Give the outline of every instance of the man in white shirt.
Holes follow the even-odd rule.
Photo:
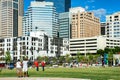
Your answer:
[[[17,76],[20,77],[22,77],[22,64],[18,58],[18,62],[17,60],[16,64]]]
[[[24,77],[28,77],[28,59],[26,57],[22,63],[23,65],[23,75]]]

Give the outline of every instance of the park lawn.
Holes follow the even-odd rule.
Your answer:
[[[120,80],[120,67],[108,67],[104,68],[102,67],[98,68],[100,67],[97,67],[93,68],[45,68],[45,69],[44,73],[41,69],[40,67],[40,71],[35,71],[35,69],[31,68],[33,69],[29,69],[29,73],[30,77],[55,77],[70,78],[81,78],[85,79],[98,80],[110,80],[108,79],[116,80]],[[1,73],[0,71],[0,77],[16,77],[16,72],[15,68],[14,70],[3,69]]]

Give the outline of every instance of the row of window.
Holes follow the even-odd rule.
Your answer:
[[[87,51],[85,52],[89,51],[88,52],[91,50],[98,50],[96,49],[80,49],[79,51]],[[78,50],[69,50],[72,51],[76,51]]]
[[[42,39],[34,38],[32,38],[32,41],[36,41],[37,40],[41,42],[42,42]],[[19,39],[20,40],[26,40],[24,39],[29,40],[28,36],[27,38],[23,37],[20,38]],[[17,41],[18,39],[17,38],[14,38],[13,41]],[[7,42],[11,42],[11,39],[7,39]]]

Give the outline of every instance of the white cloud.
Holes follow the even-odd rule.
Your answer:
[[[106,15],[106,11],[107,13],[106,9],[101,8],[96,10],[91,10],[94,14],[96,16],[100,18],[107,16]]]
[[[85,9],[88,10],[89,6],[88,7],[86,4]]]

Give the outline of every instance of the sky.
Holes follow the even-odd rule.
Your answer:
[[[99,17],[102,23],[103,22],[105,21],[105,16],[108,15],[112,14],[116,12],[119,12],[120,10],[120,0],[71,0],[72,2],[71,3],[72,7],[82,7],[86,9],[87,11],[91,11],[94,12],[95,16]],[[32,0],[24,0],[24,10],[25,12],[30,4],[30,1],[34,1]]]

